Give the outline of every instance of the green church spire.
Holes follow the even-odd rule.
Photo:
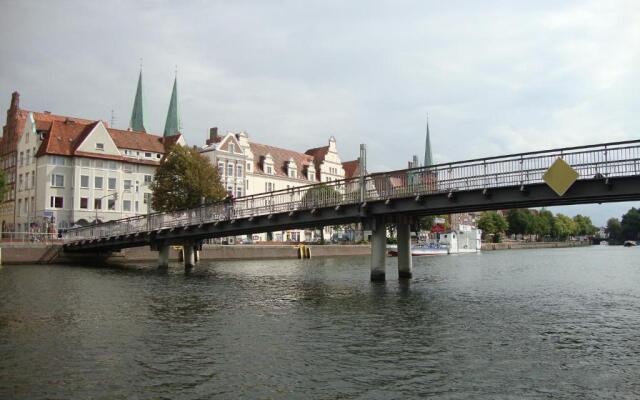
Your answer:
[[[433,165],[433,160],[430,141],[430,134],[429,130],[428,117],[427,117],[426,138],[425,146],[424,165],[425,167]]]
[[[131,130],[137,131],[146,132],[146,124],[144,110],[144,103],[142,83],[142,69],[141,67],[137,87],[129,128]]]
[[[178,107],[177,88],[177,73],[174,82],[170,102],[165,125],[164,132],[165,137],[169,136],[173,136],[180,133],[180,123]]]

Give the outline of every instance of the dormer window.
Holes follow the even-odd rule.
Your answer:
[[[297,178],[297,167],[295,161],[292,159],[294,158],[290,158],[287,164],[287,173],[290,178]]]
[[[264,159],[263,162],[263,170],[266,174],[270,175],[274,175],[275,174],[274,167],[274,161],[271,155],[267,154]]]
[[[104,143],[96,143],[95,148],[100,151],[104,151]]]
[[[235,153],[235,144],[231,143],[230,143],[228,147],[230,153]]]

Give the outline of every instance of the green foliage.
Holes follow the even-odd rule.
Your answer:
[[[187,208],[195,207],[201,204],[201,200],[204,196],[205,203],[209,203],[222,200],[226,195],[225,190],[220,181],[217,169],[210,164],[207,159],[194,149],[175,145],[169,151],[157,169],[154,180],[151,186],[152,192],[152,207],[158,211],[172,211]]]
[[[509,227],[507,220],[500,214],[494,211],[488,211],[483,213],[480,217],[477,222],[478,227],[483,231],[483,235],[494,235],[494,240],[499,241],[500,234],[506,231]]]
[[[583,236],[590,236],[595,234],[598,230],[592,223],[590,217],[584,216],[577,214],[573,219],[576,225],[576,235]]]
[[[606,232],[611,240],[616,241],[621,241],[624,237],[622,231],[622,226],[620,222],[617,218],[610,218],[607,222]]]
[[[561,240],[566,240],[571,236],[576,234],[577,230],[577,226],[575,222],[569,217],[565,215],[561,214],[557,214],[554,222],[553,231],[553,236]]]
[[[327,206],[337,203],[341,198],[341,194],[332,187],[323,183],[323,184],[316,185],[308,190],[301,199],[302,208],[310,208]]]
[[[621,224],[622,234],[625,240],[638,240],[640,237],[640,209],[636,209],[635,207],[630,209],[627,213],[622,216]]]

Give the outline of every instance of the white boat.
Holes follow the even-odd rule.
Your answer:
[[[411,246],[411,255],[414,256],[448,255],[449,254],[449,250],[447,246],[436,243],[427,243],[423,244],[417,244]],[[398,254],[397,245],[387,245],[387,251],[390,256],[397,256]]]

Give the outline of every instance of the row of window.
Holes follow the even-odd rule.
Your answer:
[[[55,174],[51,174],[51,187],[63,188],[64,184],[65,176],[61,174]],[[86,175],[80,175],[80,188],[90,188],[90,176]],[[95,175],[93,189],[104,189],[104,177],[96,176]],[[108,190],[116,190],[117,186],[117,178],[108,177]],[[124,190],[131,190],[132,184],[132,180],[128,179],[123,180]],[[144,183],[148,185],[152,180],[152,175],[144,175]],[[136,184],[136,191],[138,191],[138,187]]]
[[[234,176],[234,164],[232,163],[228,163],[227,166],[226,171],[226,176]],[[242,165],[237,165],[236,167],[235,176],[239,178],[243,176],[243,169]],[[218,165],[219,175],[224,176],[225,174],[225,166],[224,162],[219,162]]]
[[[102,210],[104,206],[107,211],[116,211],[116,204],[117,200],[113,198],[97,198],[93,200],[93,210]],[[125,200],[122,200],[122,212],[130,212],[135,211],[136,213],[140,212],[140,208],[139,201]],[[64,208],[64,196],[50,196],[50,202],[49,204],[50,208],[60,209]],[[86,197],[80,197],[80,209],[89,210],[89,203],[90,199]],[[151,200],[151,193],[145,193],[143,203],[146,204],[150,204]],[[33,197],[32,199],[33,204],[35,204]]]
[[[31,174],[32,173],[28,172],[24,175],[24,181],[23,178],[23,174],[19,174],[18,179],[18,191],[27,190],[32,189],[30,188],[35,188],[35,172]]]
[[[141,152],[127,149],[124,149],[124,155],[128,157],[140,157]],[[144,158],[148,159],[152,159],[154,158],[159,159],[161,158],[161,154],[149,152],[143,152],[144,154]]]
[[[32,150],[30,149],[26,150],[26,152],[22,151],[19,154],[19,166],[21,167],[25,165],[28,165],[32,163],[35,163],[36,159],[35,155],[36,151],[35,146]]]
[[[118,170],[120,165],[115,161],[84,158],[75,158],[75,165],[86,167],[91,167],[101,169]],[[74,159],[72,158],[60,156],[48,156],[48,165],[67,166],[74,166]],[[135,170],[135,172],[140,172],[140,164],[131,165],[130,163],[123,163],[122,168],[124,172],[129,173]]]
[[[29,212],[34,210],[35,208],[35,197],[31,197],[31,201],[29,203],[29,198],[27,197],[23,200],[18,198],[17,217],[29,215]]]

